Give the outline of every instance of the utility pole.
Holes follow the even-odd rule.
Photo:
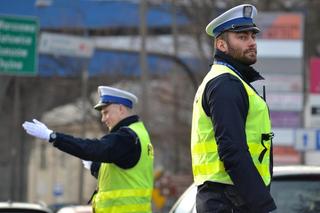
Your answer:
[[[11,174],[10,199],[12,200],[21,201],[24,196],[25,198],[25,188],[22,182],[25,176],[24,172],[24,168],[26,165],[22,162],[24,157],[24,152],[23,148],[24,148],[21,138],[20,126],[21,124],[21,106],[20,79],[16,76],[14,79],[14,92],[13,115],[13,120],[12,127],[13,131],[11,144]]]
[[[87,109],[87,103],[88,83],[89,76],[88,69],[88,59],[81,59],[83,60],[82,64],[81,83],[81,93],[82,113],[82,117],[81,134],[82,138],[86,138],[86,133],[87,129],[86,127],[87,119],[86,115],[88,110]],[[82,162],[80,162],[79,179],[79,188],[78,201],[81,205],[83,203],[84,183],[84,168]]]
[[[147,34],[147,18],[146,20],[147,12],[147,0],[141,0],[140,3],[140,25],[139,30],[141,38],[140,62],[141,74],[141,85],[142,97],[141,95],[142,101],[141,100],[142,106],[142,115],[144,122],[148,123],[149,115],[149,105],[148,92],[149,74],[147,56],[146,44]]]
[[[178,127],[179,128],[172,128],[173,132],[172,132],[174,140],[174,147],[175,151],[174,160],[175,163],[174,168],[175,173],[178,173],[180,168],[180,146],[179,135],[180,137],[179,130],[180,132],[179,125],[180,121],[179,116],[180,105],[178,99],[179,101],[179,85],[175,82],[179,82],[178,80],[179,76],[177,68],[178,69],[179,69],[177,65],[175,65],[174,68],[173,77],[172,75],[173,82],[172,80],[174,91],[174,96],[176,97],[174,100],[174,108],[173,121],[174,125]],[[175,57],[178,57],[178,30],[177,26],[176,5],[176,0],[172,0],[171,5],[171,11],[172,21],[171,25],[173,44],[173,53]]]

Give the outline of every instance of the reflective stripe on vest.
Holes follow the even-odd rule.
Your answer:
[[[225,170],[223,163],[220,159],[218,154],[216,141],[212,123],[211,118],[207,116],[202,107],[202,98],[205,86],[212,79],[224,73],[229,73],[237,77],[242,83],[247,93],[249,102],[249,106],[245,129],[248,148],[254,163],[265,184],[269,185],[271,176],[269,171],[270,155],[271,140],[262,138],[262,134],[270,134],[271,130],[271,124],[267,105],[263,99],[245,82],[233,71],[229,68],[225,66],[216,64],[212,66],[210,73],[208,73],[199,87],[194,100],[193,109],[191,143],[192,165],[195,184],[199,185],[208,180],[210,181],[228,184],[234,184]]]
[[[127,190],[117,190],[106,192],[102,192],[97,194],[95,198],[95,203],[96,201],[95,208],[98,209],[94,212],[106,212],[110,213],[127,212],[151,212],[151,202],[150,198],[152,193],[152,189],[148,190],[142,189],[135,189],[129,190],[131,189]],[[122,205],[118,205],[120,199],[125,202],[126,200],[128,204]],[[134,198],[134,202],[130,201],[133,197]],[[135,204],[130,204],[130,203],[134,203]],[[129,209],[130,211],[127,210]]]
[[[130,125],[129,128],[133,130],[137,135],[140,141],[141,147],[141,155],[139,161],[133,168],[127,169],[123,169],[112,163],[102,163],[99,171],[98,182],[98,192],[94,197],[93,206],[94,212],[98,213],[102,212],[113,213],[130,212],[149,213],[152,211],[151,204],[151,199],[153,187],[153,148],[150,142],[149,136],[142,122],[137,122]]]

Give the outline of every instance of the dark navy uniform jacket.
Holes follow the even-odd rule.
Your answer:
[[[53,143],[54,146],[62,151],[70,154],[80,158],[84,160],[89,160],[94,162],[91,166],[91,173],[97,177],[98,171],[100,166],[100,162],[113,163],[122,168],[126,169],[135,166],[139,159],[141,154],[141,149],[140,142],[137,136],[134,131],[128,128],[129,125],[139,121],[139,117],[137,115],[133,115],[122,120],[111,130],[109,134],[104,135],[101,139],[84,139],[73,137],[73,136],[61,133],[56,133],[57,137]]]
[[[259,212],[263,212],[264,207],[268,208],[275,205],[270,195],[268,187],[266,187],[255,166],[250,155],[246,141],[245,129],[246,119],[249,107],[249,102],[247,93],[241,81],[236,77],[228,73],[219,76],[208,82],[204,91],[202,105],[205,112],[214,122],[214,129],[216,140],[218,144],[218,153],[220,158],[223,162],[226,170],[240,194],[245,197],[245,201]],[[259,79],[263,79],[258,72],[251,67],[240,63],[224,53],[217,51],[215,58],[215,63],[226,63],[235,69],[242,79],[249,84],[254,81]],[[228,111],[229,113],[224,112],[222,117],[220,111]],[[221,138],[229,138],[222,141]],[[270,170],[272,171],[272,162]],[[272,152],[270,157],[272,158]]]

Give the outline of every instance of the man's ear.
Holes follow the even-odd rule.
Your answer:
[[[227,42],[224,40],[220,38],[219,38],[217,39],[216,40],[216,48],[223,52],[227,52],[228,50]]]
[[[228,50],[227,45],[227,43],[223,40],[218,38],[216,41],[216,49],[221,50],[219,51],[226,52]]]
[[[128,112],[128,108],[125,106],[121,104],[119,104],[119,109],[122,114],[127,114]]]
[[[119,104],[119,110],[122,112],[124,112],[125,108],[122,104]]]

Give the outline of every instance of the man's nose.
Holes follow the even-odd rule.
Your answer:
[[[256,46],[256,39],[255,38],[250,36],[249,43],[250,46]]]
[[[105,119],[105,116],[102,116],[101,118],[101,122],[104,123]]]

